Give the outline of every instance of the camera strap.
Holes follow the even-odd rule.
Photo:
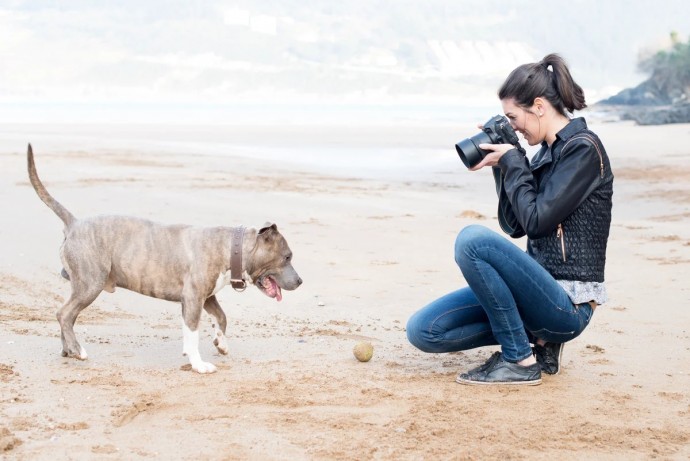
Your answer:
[[[504,177],[501,169],[493,166],[492,171],[494,178],[498,200],[498,207],[497,214],[499,225],[503,231],[505,233],[513,237],[519,236],[521,230],[515,225],[513,225],[509,222],[508,215],[513,215],[513,223],[517,222],[513,212],[508,198],[504,188]]]

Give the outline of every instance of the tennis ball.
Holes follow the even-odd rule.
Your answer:
[[[360,341],[354,346],[353,353],[357,360],[361,362],[368,362],[372,358],[373,354],[373,348],[372,344],[366,341]]]

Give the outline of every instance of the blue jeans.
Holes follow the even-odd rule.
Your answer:
[[[455,258],[469,286],[450,293],[434,301],[414,314],[407,322],[407,335],[410,342],[424,352],[450,352],[470,349],[483,346],[500,344],[504,359],[509,362],[518,362],[532,355],[530,343],[538,338],[549,342],[562,343],[577,337],[589,323],[592,315],[592,307],[587,303],[574,305],[564,290],[549,273],[530,256],[504,237],[482,226],[472,225],[463,229],[457,237],[455,247]]]

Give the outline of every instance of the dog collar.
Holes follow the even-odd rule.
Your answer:
[[[231,248],[230,267],[231,274],[230,285],[237,291],[245,291],[247,284],[242,275],[242,254],[243,240],[245,229],[242,225],[233,229]]]

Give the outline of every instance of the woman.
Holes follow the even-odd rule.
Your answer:
[[[407,323],[408,340],[424,352],[449,352],[499,344],[502,350],[493,354],[483,365],[458,375],[456,381],[465,384],[541,384],[541,373],[559,374],[564,343],[578,336],[588,324],[596,307],[607,300],[604,278],[605,256],[611,218],[613,176],[607,155],[598,137],[588,129],[584,118],[571,118],[571,114],[586,107],[583,90],[573,79],[564,60],[556,54],[549,54],[540,62],[521,65],[510,74],[497,93],[513,129],[521,133],[529,144],[542,146],[529,162],[522,149],[509,144],[480,144],[480,148],[490,152],[472,170],[493,166],[499,198],[498,216],[501,228],[514,239],[527,234],[527,252],[523,251],[507,239],[483,226],[471,225],[461,231],[455,243],[455,258],[469,286],[441,297],[413,315]]]

